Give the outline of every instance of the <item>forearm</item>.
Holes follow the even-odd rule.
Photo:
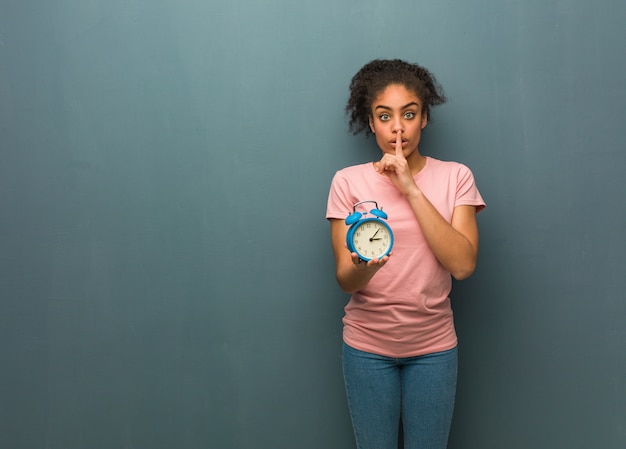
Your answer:
[[[356,265],[350,261],[339,265],[337,265],[336,276],[338,284],[343,291],[351,294],[365,287],[377,272],[379,268],[378,266],[374,265],[372,261],[368,263],[362,261]]]
[[[459,217],[453,217],[452,221],[462,228],[462,232],[444,219],[422,192],[418,190],[407,197],[417,219],[423,234],[430,248],[439,262],[458,280],[464,279],[470,276],[474,271],[477,259],[478,239],[477,229],[475,225],[475,217],[468,215],[472,212],[475,216],[475,209],[459,210]]]

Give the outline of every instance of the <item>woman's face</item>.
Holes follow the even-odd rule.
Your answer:
[[[403,154],[408,160],[413,155],[419,157],[418,145],[421,138],[421,132],[427,123],[427,115],[422,113],[422,101],[416,94],[399,84],[391,84],[384,89],[375,99],[371,107],[370,128],[374,134],[378,145],[384,153],[395,153],[396,137],[398,130],[402,133]]]

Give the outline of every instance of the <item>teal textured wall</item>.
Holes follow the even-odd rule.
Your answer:
[[[374,141],[348,135],[343,112],[349,80],[359,67],[375,57],[398,57],[429,66],[443,85],[450,102],[435,110],[421,148],[426,154],[470,165],[489,207],[480,215],[481,253],[475,277],[454,286],[453,299],[460,341],[459,393],[449,448],[476,449],[620,449],[626,446],[626,269],[625,143],[626,3],[620,0],[552,0],[340,1],[60,0],[0,0],[0,447],[15,449],[207,448],[224,449],[353,448],[340,368],[341,315],[347,297],[336,287],[325,212],[327,189],[336,169],[377,157]]]

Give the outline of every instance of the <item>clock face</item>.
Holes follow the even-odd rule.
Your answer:
[[[376,258],[380,259],[389,253],[393,244],[393,237],[389,226],[385,223],[377,219],[370,218],[358,223],[348,236],[349,242],[348,247],[359,255],[360,258],[367,261]]]

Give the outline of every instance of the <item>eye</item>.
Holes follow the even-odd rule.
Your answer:
[[[379,115],[379,119],[382,121],[388,121],[390,119],[390,115],[386,113],[382,113],[384,114]]]
[[[405,119],[411,119],[415,118],[416,114],[413,112],[412,112],[409,111],[404,114]]]

